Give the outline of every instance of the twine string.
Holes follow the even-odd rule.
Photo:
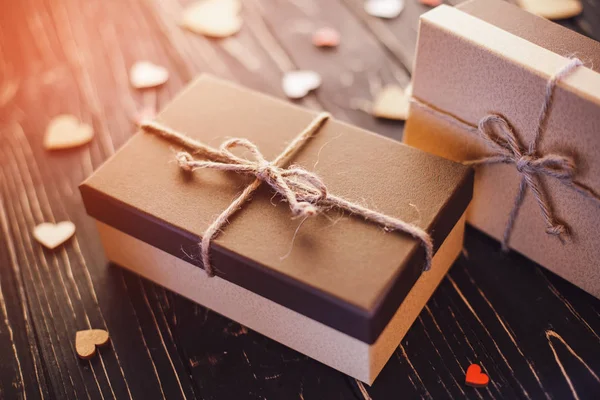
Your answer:
[[[412,104],[466,130],[480,138],[486,145],[491,154],[481,158],[464,162],[465,165],[498,164],[513,164],[521,177],[518,190],[504,230],[502,248],[508,250],[511,235],[528,188],[537,203],[546,226],[546,233],[556,237],[563,243],[569,234],[567,227],[556,218],[550,199],[545,188],[540,180],[541,175],[557,179],[562,184],[600,205],[600,195],[585,185],[575,180],[576,164],[572,157],[558,153],[540,154],[537,149],[545,131],[553,103],[554,92],[558,82],[583,64],[579,59],[573,58],[547,81],[544,98],[533,139],[527,147],[523,145],[507,118],[499,114],[492,113],[483,117],[476,126],[453,115],[413,97]]]
[[[215,271],[210,259],[210,244],[222,228],[229,223],[229,218],[242,208],[263,181],[277,194],[286,200],[294,218],[308,218],[328,209],[336,208],[361,217],[366,220],[382,226],[387,232],[396,231],[406,233],[419,241],[425,250],[425,261],[424,270],[430,270],[433,256],[433,243],[429,234],[418,226],[367,208],[338,196],[329,193],[325,184],[316,174],[294,165],[283,168],[312,136],[317,133],[322,126],[331,116],[327,113],[321,113],[271,162],[267,161],[256,145],[246,139],[235,138],[225,141],[218,150],[155,121],[145,121],[140,124],[141,130],[163,138],[187,148],[204,159],[196,159],[188,152],[182,151],[177,153],[176,159],[180,168],[190,172],[200,169],[212,169],[224,171],[230,171],[255,177],[254,181],[244,189],[240,195],[213,221],[203,234],[200,245],[202,262],[205,270],[210,277],[214,276]],[[237,147],[245,148],[250,154],[251,158],[237,157],[231,150]]]

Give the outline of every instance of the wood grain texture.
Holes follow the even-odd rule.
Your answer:
[[[244,27],[237,36],[216,42],[182,30],[176,22],[187,0],[22,0],[0,3],[0,398],[134,399],[295,399],[481,398],[597,398],[600,387],[600,302],[518,255],[500,253],[498,244],[476,231],[468,230],[464,256],[456,263],[373,386],[368,387],[133,274],[106,263],[92,220],[86,216],[76,186],[134,133],[132,119],[138,109],[153,102],[163,105],[198,73],[208,72],[282,98],[280,79],[287,70],[313,69],[324,75],[324,87],[297,103],[332,112],[336,117],[399,140],[403,124],[377,121],[361,110],[384,83],[407,84],[410,79],[418,16],[428,8],[409,0],[405,12],[396,20],[384,21],[364,15],[362,0],[244,0]],[[49,154],[41,148],[44,130],[52,116],[68,112],[93,125],[96,135],[89,147]],[[134,91],[128,84],[128,67],[142,58],[168,67],[172,78],[158,93]],[[31,237],[32,228],[42,221],[72,220],[78,228],[74,239],[54,252],[43,249]],[[112,343],[91,360],[78,360],[74,348],[75,331],[90,328],[108,329]],[[600,21],[597,2],[587,0],[584,15],[563,24],[598,39]],[[342,33],[342,45],[332,52],[311,47],[311,32],[322,26],[333,26]],[[471,362],[479,362],[492,379],[486,390],[464,386],[464,373]]]

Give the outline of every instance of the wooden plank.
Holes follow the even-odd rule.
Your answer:
[[[237,82],[251,88],[279,97],[284,97],[280,83],[283,70],[294,68],[290,61],[283,53],[275,51],[270,54],[257,42],[249,29],[245,28],[239,33],[233,37],[219,40],[212,40],[182,29],[178,24],[186,4],[192,1],[165,0],[165,1],[147,0],[144,15],[148,24],[152,24],[153,30],[161,33],[160,38],[161,45],[165,51],[169,53],[172,59],[178,59],[182,69],[187,70],[185,78],[189,80],[201,73],[208,73]],[[313,96],[309,96],[299,104],[316,109],[322,108],[315,100]],[[250,24],[246,20],[245,25]]]
[[[397,371],[409,366],[408,374],[415,390],[424,397],[545,398],[586,398],[599,390],[600,353],[598,332],[600,328],[600,303],[563,280],[537,267],[521,256],[501,253],[496,242],[470,228],[465,246],[468,257],[459,259],[399,348],[399,361],[392,360],[384,370],[375,385],[366,391],[374,398],[384,397],[386,391],[404,393],[411,388],[404,387]],[[490,376],[491,382],[487,389],[475,389],[464,386],[464,375],[469,363],[480,363]]]
[[[173,347],[151,351],[146,346],[156,332],[142,331],[135,321],[137,314],[131,303],[120,269],[108,269],[92,223],[85,214],[77,190],[78,183],[130,136],[133,130],[130,118],[141,102],[141,97],[129,89],[126,68],[141,55],[139,46],[147,45],[154,50],[151,31],[125,17],[133,10],[105,6],[103,2],[20,2],[11,21],[28,21],[29,24],[2,23],[3,38],[18,38],[16,42],[4,41],[2,45],[21,85],[12,102],[14,110],[3,112],[3,142],[1,146],[3,182],[2,196],[6,200],[7,218],[15,243],[15,258],[20,266],[26,294],[30,297],[31,312],[41,354],[46,365],[53,396],[63,398],[150,398],[162,392],[165,398],[193,398],[193,388],[181,363],[168,364],[157,361],[173,355],[179,360]],[[90,146],[60,154],[48,154],[40,146],[44,128],[52,116],[69,111],[95,126],[96,138]],[[43,250],[31,239],[30,230],[40,221],[70,219],[78,226],[77,237],[63,248],[53,252]],[[102,349],[99,356],[89,361],[79,361],[74,352],[73,343],[75,330],[90,328],[108,328],[112,341],[111,348]],[[132,41],[120,41],[118,31],[124,28]],[[152,54],[143,54],[170,59],[159,50]],[[21,119],[19,110],[35,116]],[[172,83],[177,84],[179,76],[173,75]],[[89,25],[99,26],[98,30],[88,29]],[[47,33],[39,39],[39,32]]]
[[[20,274],[20,267],[17,261],[14,240],[9,228],[7,214],[3,197],[0,195],[0,231],[4,240],[0,242],[0,273],[0,361],[0,398],[14,399],[21,398],[49,398],[49,389],[44,370],[37,346],[34,330],[30,320],[27,298]]]
[[[574,18],[574,23],[580,32],[581,33],[594,39],[600,41],[600,5],[597,1],[591,0],[582,0],[583,7],[583,11],[582,15]]]
[[[578,376],[578,369],[586,364],[597,374],[600,367],[600,354],[598,330],[600,326],[600,319],[598,313],[599,302],[567,282],[520,256],[513,253],[506,255],[498,251],[490,258],[490,254],[482,251],[488,239],[482,235],[472,239],[469,266],[456,276],[457,286],[462,282],[464,296],[470,296],[472,307],[486,322],[488,329],[494,329],[497,333],[495,338],[508,353],[512,352],[514,359],[523,359],[519,364],[513,363],[514,373],[534,398],[538,386],[558,397],[569,397],[572,393],[568,386],[568,379],[576,380],[575,389],[581,394],[598,392],[600,381],[593,377],[594,373],[587,376]],[[553,354],[552,348],[558,345],[574,348],[573,354],[563,354],[558,359]],[[472,266],[480,264],[486,260],[494,273],[485,272]],[[509,298],[503,284],[498,286],[497,282],[511,282]],[[571,301],[578,301],[578,309],[574,312]],[[566,364],[572,364],[566,370],[562,371]],[[479,286],[473,288],[472,282],[477,282]],[[509,270],[501,267],[510,264]],[[581,364],[576,367],[573,362]]]
[[[370,31],[407,70],[412,72],[418,29],[418,20],[420,15],[430,10],[429,6],[421,4],[416,0],[405,0],[405,8],[397,18],[386,20],[368,15],[364,10],[364,0],[340,0],[361,20]],[[600,21],[600,7],[593,0],[583,0],[584,10],[582,15],[574,18],[558,21],[561,25],[600,41],[600,24],[596,21]],[[444,3],[451,5],[456,5],[468,0],[445,0]],[[517,0],[506,0],[513,3]]]
[[[360,0],[341,0],[354,14],[387,49],[401,64],[407,71],[412,72],[418,28],[418,20],[420,15],[431,9],[415,0],[409,0],[405,1],[405,8],[397,18],[391,19],[383,19],[371,16],[364,11],[364,1]]]
[[[392,58],[375,38],[353,15],[346,7],[337,1],[328,2],[306,1],[278,2],[275,8],[269,0],[252,0],[244,3],[249,29],[254,33],[257,41],[271,53],[272,43],[278,43],[296,68],[315,70],[323,77],[323,86],[314,93],[322,106],[338,118],[389,137],[400,139],[403,128],[403,123],[375,119],[368,112],[369,104],[385,84],[394,84],[404,87],[408,85],[410,78],[406,70]],[[341,44],[336,49],[318,49],[312,43],[312,36],[315,31],[324,26],[335,28],[341,35]],[[257,27],[264,26],[265,32],[259,35]],[[274,40],[265,40],[267,35],[273,36]]]
[[[498,253],[496,243],[470,229],[466,246],[470,259],[462,259],[443,283],[374,386],[370,388],[115,266],[107,267],[93,225],[82,208],[76,185],[133,134],[131,116],[151,97],[129,89],[126,70],[137,59],[148,59],[167,66],[173,76],[157,98],[162,105],[198,72],[209,72],[283,98],[279,82],[284,71],[312,67],[325,75],[325,86],[300,104],[331,111],[338,117],[398,139],[403,124],[383,124],[351,106],[347,99],[369,97],[380,82],[406,83],[407,48],[392,50],[361,18],[362,24],[338,2],[273,2],[261,0],[244,1],[245,28],[234,38],[214,42],[180,29],[176,22],[185,2],[152,0],[111,2],[67,0],[63,2],[26,0],[0,14],[0,227],[0,262],[11,267],[0,269],[0,377],[1,397],[115,398],[388,398],[402,395],[429,398],[583,397],[598,390],[598,340],[600,305],[577,289],[519,257]],[[51,155],[41,149],[42,131],[52,116],[68,111],[93,124],[98,135],[90,147]],[[55,253],[40,249],[29,234],[36,222],[71,218],[78,226],[77,238]],[[79,361],[73,353],[72,336],[75,330],[90,327],[108,328],[113,343],[92,361]],[[348,44],[326,54],[310,46],[310,34],[319,23],[339,28]],[[492,378],[490,387],[481,391],[463,386],[464,372],[470,362],[481,362]],[[353,67],[356,59],[368,60],[361,68]],[[349,69],[352,79],[342,77]]]

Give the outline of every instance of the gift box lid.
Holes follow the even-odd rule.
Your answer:
[[[561,101],[560,97],[581,97],[595,106],[598,102],[598,90],[600,83],[600,43],[550,21],[527,12],[514,5],[501,0],[472,0],[453,7],[442,5],[422,15],[420,19],[419,35],[413,77],[413,97],[472,124],[477,122],[481,116],[493,111],[506,116],[527,142],[533,134],[548,80],[568,62],[567,58],[578,57],[584,65],[560,81],[556,90],[557,103]],[[551,119],[548,125],[548,136],[552,136],[556,128]],[[551,117],[560,116],[561,110],[555,110]],[[552,108],[558,109],[562,104]]]
[[[211,242],[211,258],[218,277],[229,281],[367,343],[375,341],[421,273],[424,265],[424,250],[418,241],[403,233],[388,233],[378,226],[334,209],[303,221],[291,218],[290,208],[264,184]],[[151,134],[139,132],[79,187],[88,213],[96,219],[177,257],[201,267],[198,243],[203,232],[252,179],[238,174],[206,169],[189,174],[182,171],[174,161],[177,145]],[[293,162],[317,173],[331,192],[386,214],[415,224],[429,232],[437,249],[465,211],[472,194],[473,173],[470,168],[417,150],[331,118],[294,158]],[[243,137],[256,144],[267,160],[273,160],[294,137],[315,119],[316,113],[208,76],[200,76],[159,114],[158,121],[214,147],[230,137]]]
[[[600,71],[600,43],[554,22],[525,11],[511,3],[501,0],[470,0],[455,6],[456,9],[471,15],[494,26],[548,50],[565,57],[576,56],[585,61],[586,66],[598,72]]]

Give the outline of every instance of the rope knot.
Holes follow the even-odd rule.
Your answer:
[[[531,173],[535,172],[535,168],[533,167],[533,163],[535,159],[531,156],[529,155],[525,155],[518,158],[515,163],[517,171],[520,173]]]
[[[188,153],[186,152],[178,152],[176,155],[176,160],[178,164],[179,167],[184,170],[189,172],[193,171],[193,165],[190,163],[193,161],[193,157]]]
[[[273,167],[270,163],[266,162],[262,162],[260,163],[259,163],[256,169],[256,177],[262,181],[267,182],[269,181],[273,173]]]

